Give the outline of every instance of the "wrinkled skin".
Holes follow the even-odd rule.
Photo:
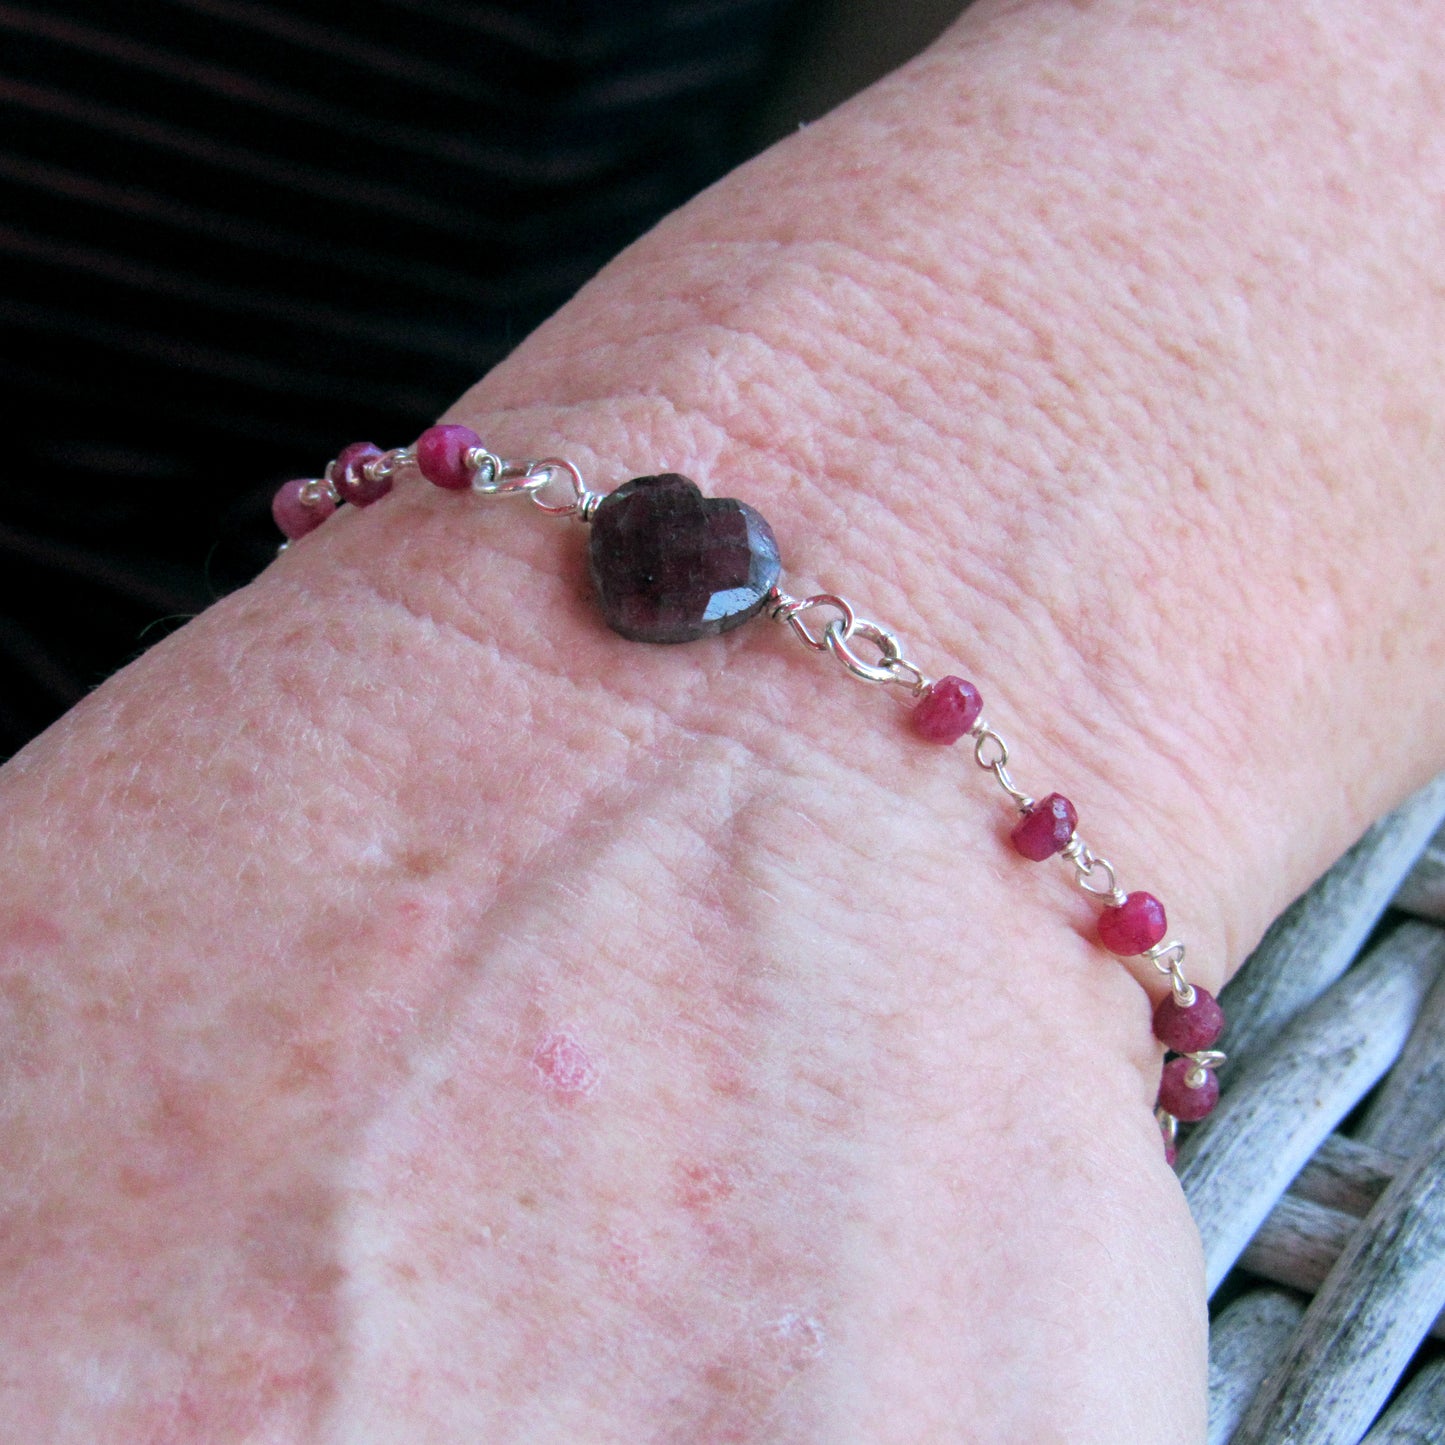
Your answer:
[[[95,694],[4,771],[0,908],[0,1414],[17,1442],[226,1442],[1137,1442],[1202,1440],[1205,1316],[1197,1241],[1150,1115],[1159,1060],[1147,1023],[1158,982],[1089,943],[1092,908],[1055,865],[1027,865],[1007,848],[1010,811],[967,753],[913,740],[891,689],[866,688],[765,620],[688,647],[632,645],[602,628],[588,593],[582,529],[515,500],[482,503],[408,481],[377,507],[343,514]],[[757,506],[777,530],[789,591],[841,590],[927,670],[973,678],[1027,788],[1065,791],[1125,881],[1163,896],[1200,982],[1216,987],[1278,910],[1374,817],[1445,763],[1445,488],[1438,482],[1445,341],[1442,5],[1052,3],[984,4],[906,70],[728,178],[642,240],[452,410],[505,456],[569,455],[597,487],[672,468]]]

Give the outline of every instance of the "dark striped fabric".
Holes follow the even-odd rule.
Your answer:
[[[789,0],[569,0],[484,4],[450,0],[380,0],[347,6],[231,0],[63,0],[60,4],[0,3],[0,391],[6,461],[0,472],[0,757],[171,626],[255,573],[274,551],[268,497],[280,479],[313,468],[351,439],[408,439],[627,241],[742,157],[747,117],[783,41]]]

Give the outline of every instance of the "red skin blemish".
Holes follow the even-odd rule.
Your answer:
[[[571,1033],[560,1030],[547,1033],[538,1043],[532,1055],[532,1066],[549,1089],[566,1096],[587,1096],[594,1093],[600,1081],[600,1072],[591,1055]]]
[[[691,1212],[702,1213],[729,1198],[734,1193],[734,1185],[725,1172],[717,1165],[701,1161],[686,1160],[679,1163],[676,1172],[675,1195],[679,1204]]]
[[[605,1266],[608,1274],[621,1285],[627,1294],[637,1294],[641,1285],[641,1253],[636,1243],[627,1237],[612,1232],[608,1237],[605,1255]]]
[[[50,918],[36,910],[22,907],[0,913],[0,943],[18,952],[42,952],[57,949],[65,942],[65,934]]]

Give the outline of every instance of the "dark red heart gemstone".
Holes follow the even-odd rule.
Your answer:
[[[772,528],[754,508],[734,499],[707,499],[689,478],[671,473],[632,479],[604,497],[593,515],[588,561],[607,625],[627,639],[653,642],[681,642],[721,633],[759,613],[781,573],[779,555]]]

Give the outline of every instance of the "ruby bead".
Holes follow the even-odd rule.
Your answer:
[[[1011,840],[1017,852],[1031,861],[1042,861],[1062,851],[1072,838],[1077,825],[1077,813],[1071,802],[1062,795],[1054,793],[1035,803],[1012,832]]]
[[[467,459],[471,449],[481,447],[479,435],[470,428],[459,424],[444,424],[431,427],[422,433],[415,446],[417,464],[424,477],[438,487],[447,490],[464,490],[470,487],[473,473]]]
[[[1101,913],[1098,924],[1098,938],[1106,949],[1121,956],[1140,955],[1163,940],[1167,931],[1167,922],[1164,907],[1154,896],[1145,892],[1134,892],[1127,895],[1121,906],[1107,907]]]
[[[982,697],[972,683],[960,677],[947,675],[929,685],[912,711],[911,720],[914,731],[925,740],[941,744],[952,744],[969,732],[982,712]]]
[[[1185,1078],[1198,1067],[1191,1058],[1179,1057],[1170,1060],[1163,1068],[1157,1104],[1182,1122],[1196,1122],[1209,1114],[1218,1102],[1220,1090],[1217,1076],[1210,1070],[1203,1070],[1204,1080],[1198,1088],[1190,1087]]]
[[[392,479],[388,476],[375,480],[367,476],[363,470],[366,463],[382,455],[381,449],[371,442],[359,442],[348,445],[340,452],[332,465],[331,475],[342,500],[358,507],[365,507],[380,499],[392,489]]]
[[[290,540],[298,539],[322,524],[335,510],[335,503],[325,494],[312,502],[303,501],[302,492],[312,484],[306,479],[295,479],[285,483],[277,492],[272,502],[272,514],[278,528]]]
[[[1156,1037],[1170,1049],[1182,1054],[1191,1053],[1210,1048],[1218,1039],[1223,1030],[1225,1020],[1223,1012],[1215,998],[1207,991],[1195,985],[1195,1002],[1187,1007],[1181,1007],[1172,993],[1159,1004],[1154,1013],[1153,1028]]]

